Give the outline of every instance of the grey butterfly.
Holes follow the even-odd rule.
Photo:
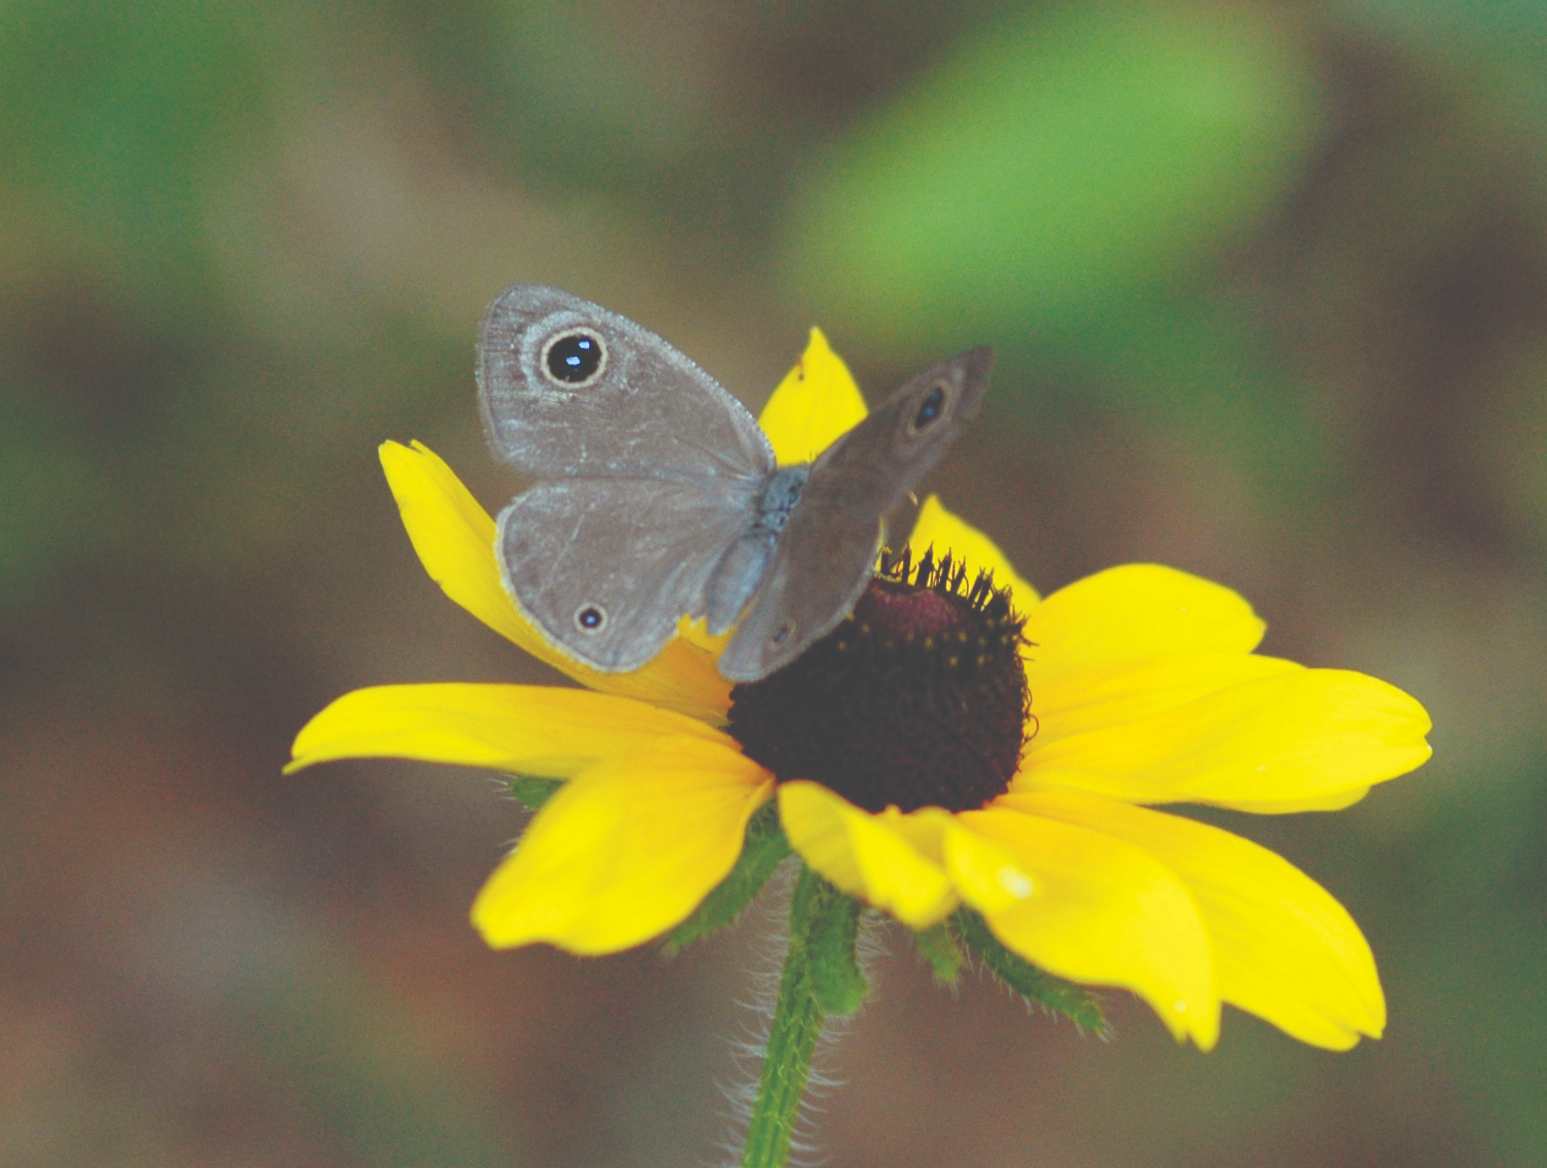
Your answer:
[[[680,616],[703,617],[716,636],[739,623],[717,664],[721,675],[737,683],[758,680],[792,661],[847,617],[869,579],[879,544],[881,520],[935,463],[980,407],[992,360],[990,350],[977,348],[923,371],[809,464],[779,468],[768,440],[746,408],[675,347],[626,318],[555,288],[515,284],[494,300],[481,325],[477,373],[482,414],[495,453],[538,481],[507,505],[498,517],[496,551],[506,588],[525,615],[558,650],[589,667],[608,672],[632,671],[654,658],[674,635]]]

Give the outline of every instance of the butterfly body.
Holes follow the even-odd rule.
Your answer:
[[[495,453],[538,480],[500,512],[495,549],[507,589],[527,617],[560,651],[596,669],[622,672],[642,667],[666,645],[682,616],[703,617],[715,635],[740,624],[718,661],[721,674],[734,681],[754,681],[787,663],[846,616],[870,577],[883,517],[934,463],[981,402],[991,357],[977,349],[925,371],[810,464],[779,467],[766,437],[745,407],[674,347],[626,318],[557,289],[519,284],[500,294],[485,316],[478,349],[479,402]]]

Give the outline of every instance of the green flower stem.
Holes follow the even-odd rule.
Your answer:
[[[792,898],[789,943],[757,1093],[748,1126],[742,1168],[782,1168],[786,1164],[801,1099],[809,1076],[812,1056],[824,1022],[824,1013],[818,1002],[812,962],[812,941],[844,897],[808,868],[803,867]]]

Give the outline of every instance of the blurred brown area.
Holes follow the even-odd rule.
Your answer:
[[[388,761],[279,776],[295,729],[334,695],[368,683],[427,680],[557,680],[449,605],[416,564],[375,463],[381,439],[425,439],[493,510],[516,485],[486,454],[473,403],[472,340],[483,304],[513,280],[558,283],[657,328],[756,408],[819,322],[873,395],[928,358],[983,342],[1000,350],[989,423],[963,440],[930,483],[1047,589],[1114,562],[1157,559],[1236,586],[1270,622],[1268,652],[1371,672],[1416,693],[1435,716],[1435,761],[1342,815],[1224,820],[1326,882],[1370,935],[1391,1007],[1388,1036],[1336,1057],[1231,1012],[1216,1053],[1177,1048],[1140,1005],[1106,994],[1120,1041],[1106,1045],[1024,1012],[986,982],[938,993],[898,932],[873,972],[879,993],[827,1059],[844,1084],[813,1116],[818,1145],[840,1165],[1528,1164],[1547,1146],[1541,1085],[1547,621],[1547,12],[1533,3],[1128,6],[541,4],[108,5],[20,0],[0,14],[0,267],[0,586],[5,785],[0,827],[0,1163],[22,1165],[634,1165],[713,1162],[732,1129],[720,1085],[738,1078],[731,1040],[755,1029],[750,986],[768,968],[775,908],[682,958],[487,952],[465,921],[467,904],[523,821],[489,776]]]

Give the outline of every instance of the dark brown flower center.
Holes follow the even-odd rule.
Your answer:
[[[894,805],[907,812],[928,805],[957,810],[975,809],[1006,789],[1016,770],[1029,723],[1029,699],[1020,652],[1024,619],[1012,611],[1007,590],[996,589],[987,572],[969,579],[965,566],[926,554],[915,564],[906,550],[873,578],[849,619],[787,667],[759,681],[734,687],[729,728],[747,753],[782,780],[813,779],[871,812]]]

